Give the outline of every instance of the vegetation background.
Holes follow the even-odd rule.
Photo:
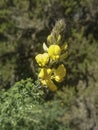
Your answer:
[[[35,0],[1,0],[0,3],[0,130],[65,130],[98,130],[98,57],[98,1],[96,0]],[[47,37],[50,33],[56,22],[61,19],[65,19],[66,28],[63,37],[69,46],[69,53],[65,63],[67,70],[67,75],[63,84],[60,90],[55,93],[51,93],[43,92],[37,79],[38,66],[35,61],[35,55],[42,51],[42,43],[45,42]]]

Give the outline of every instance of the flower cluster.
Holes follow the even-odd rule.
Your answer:
[[[61,46],[60,45],[61,36],[60,34],[56,34],[56,37],[51,33],[47,38],[48,47],[44,42],[43,45],[44,52],[43,54],[39,54],[35,56],[36,61],[40,67],[40,71],[38,75],[39,78],[43,86],[44,86],[50,90],[52,91],[56,91],[58,87],[57,88],[56,82],[59,83],[63,81],[66,75],[66,69],[64,65],[61,61],[64,60],[65,56],[66,57],[67,44],[66,43]]]

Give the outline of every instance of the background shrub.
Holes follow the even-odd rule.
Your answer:
[[[66,105],[62,105],[62,101],[61,99],[57,101],[56,99],[50,101],[46,100],[46,96],[41,89],[38,88],[40,87],[37,81],[35,84],[34,84],[31,79],[26,79],[28,80],[22,80],[19,82],[18,82],[13,86],[6,92],[1,92],[0,97],[0,129],[5,130],[9,130],[7,129],[13,130],[17,130],[17,129],[21,130],[25,129],[26,130],[48,130],[56,130],[54,129],[61,130],[68,130],[68,126],[60,121],[60,119],[67,110],[67,106]]]

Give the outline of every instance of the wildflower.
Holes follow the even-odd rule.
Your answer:
[[[63,81],[66,74],[66,69],[62,63],[61,65],[58,65],[60,66],[56,69],[54,69],[54,77],[55,81],[60,82],[62,82]]]
[[[40,79],[41,77],[41,83],[44,85],[46,85],[46,81],[51,79],[51,74],[52,70],[50,68],[46,69],[47,68],[42,68],[40,71],[39,75],[38,76]]]
[[[46,65],[48,63],[49,59],[48,53],[44,53],[42,54],[38,54],[35,58],[37,62],[39,65],[39,66],[43,66],[42,67]]]
[[[37,76],[40,78],[44,79],[48,79],[51,75],[52,70],[50,68],[46,69],[48,68],[42,68],[40,71],[39,75]]]
[[[48,53],[50,57],[52,60],[56,60],[59,59],[61,51],[60,47],[57,45],[51,45],[48,50]]]
[[[42,84],[44,85],[52,91],[56,91],[57,90],[57,86],[55,85],[51,79],[51,75],[52,71],[49,67],[48,69],[46,68],[42,68],[38,76],[40,78],[42,79],[40,79]]]

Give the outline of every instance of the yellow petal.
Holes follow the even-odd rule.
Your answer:
[[[38,77],[40,78],[44,78],[45,72],[44,74],[44,69],[41,69],[39,74]]]
[[[46,65],[47,64],[49,60],[49,56],[48,53],[42,53],[44,54],[39,54],[35,57],[36,61],[39,65],[39,66],[43,66],[42,67]]]
[[[48,68],[42,68],[39,73],[38,77],[42,79],[43,80],[47,80],[51,78],[51,74],[52,70],[50,68],[46,69]]]
[[[48,89],[49,87],[49,90],[53,91],[53,92],[57,90],[57,86],[54,84],[52,80],[47,80],[46,83]]]
[[[66,69],[62,63],[61,66],[60,64],[58,68],[54,70],[54,79],[58,82],[62,82],[63,81],[65,76],[66,76]]]
[[[51,45],[48,50],[48,53],[50,57],[52,60],[56,60],[59,59],[61,52],[61,48],[57,45]]]
[[[41,80],[42,85],[46,85],[46,80]]]

